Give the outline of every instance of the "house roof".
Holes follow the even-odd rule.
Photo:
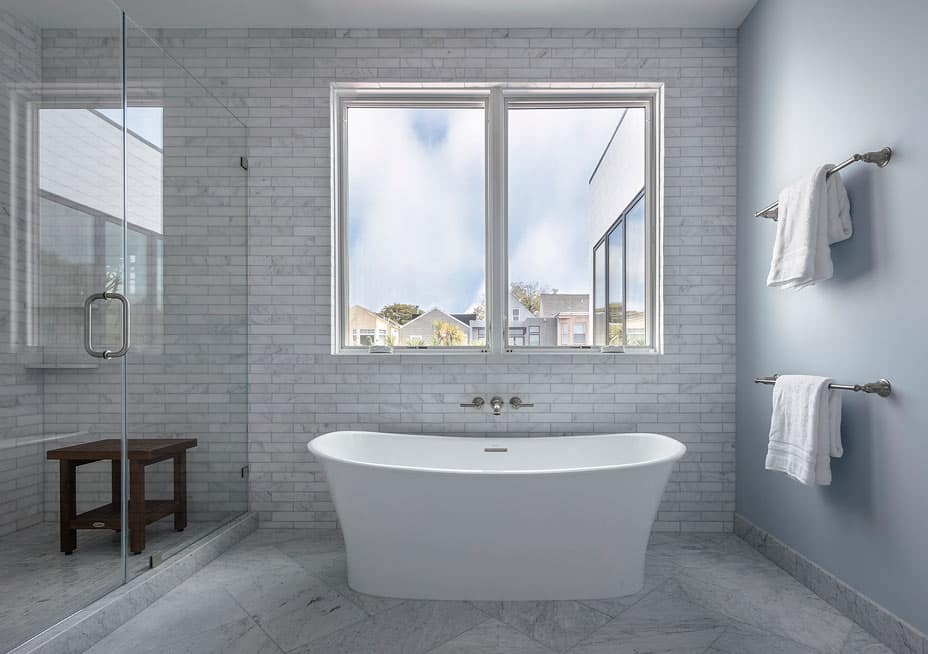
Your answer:
[[[582,293],[542,293],[540,297],[540,315],[546,317],[556,316],[561,313],[585,313],[589,311],[590,294]]]
[[[471,321],[478,319],[476,313],[465,313],[463,314],[451,314],[452,318],[453,317],[465,325],[469,325]]]
[[[402,326],[399,323],[383,316],[378,313],[367,308],[361,305],[352,305],[349,311],[358,310],[365,312],[373,316],[378,319],[398,328]]]
[[[407,327],[413,323],[432,314],[436,313],[462,325],[464,327],[470,328],[468,324],[463,322],[451,314],[449,314],[437,308],[433,308],[429,310],[404,324],[400,328],[401,330]]]

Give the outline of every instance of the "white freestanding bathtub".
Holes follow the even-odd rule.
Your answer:
[[[522,438],[445,437],[345,431],[322,434],[307,445],[324,466],[345,540],[349,586],[362,593],[400,598],[478,600],[535,600],[607,598],[635,593],[642,588],[646,547],[657,508],[674,462],[687,451],[683,443],[659,434],[639,434]]]

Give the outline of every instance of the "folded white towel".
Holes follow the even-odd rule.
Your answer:
[[[830,251],[830,245],[848,238],[853,234],[847,193],[839,172],[834,173],[828,178],[827,173],[833,166],[828,164],[820,167],[811,175],[783,189],[779,195],[777,230],[767,283],[769,287],[801,288],[832,277],[833,267]]]
[[[821,377],[794,375],[783,375],[778,377],[773,390],[773,408],[765,468],[783,472],[805,484],[829,485],[831,481],[830,458],[843,456],[840,432],[841,410],[841,399],[839,393],[828,388],[831,379]]]

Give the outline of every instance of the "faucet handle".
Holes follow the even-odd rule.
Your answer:
[[[481,397],[474,397],[472,401],[468,403],[460,403],[459,406],[463,408],[481,408],[485,404],[485,400]]]
[[[520,397],[516,396],[511,398],[509,403],[512,408],[517,409],[521,408],[534,407],[534,403],[527,403],[522,401]]]

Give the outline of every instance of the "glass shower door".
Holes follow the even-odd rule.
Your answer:
[[[126,577],[124,549],[125,473],[123,451],[126,434],[126,354],[130,345],[129,305],[124,301],[127,275],[123,131],[118,119],[124,112],[122,13],[108,0],[78,0],[80,24],[70,25],[52,10],[20,3],[20,9],[0,9],[0,303],[0,457],[0,651],[7,651],[121,585]]]
[[[162,562],[248,509],[247,374],[247,174],[242,160],[246,152],[246,127],[195,77],[129,18],[126,23],[126,225],[127,241],[124,291],[132,306],[131,349],[126,359],[129,412],[127,430],[130,445],[141,439],[168,439],[177,447],[187,447],[182,469],[167,460],[147,467],[146,492],[155,500],[173,497],[181,480],[186,497],[186,519],[179,524],[166,517],[147,526],[145,557],[133,556],[130,548],[128,576],[145,571],[150,556]]]
[[[127,498],[128,476],[126,449],[126,358],[131,346],[131,307],[127,295],[126,160],[125,153],[124,18],[111,4],[111,25],[97,30],[43,30],[42,93],[36,112],[38,151],[38,228],[36,330],[34,346],[40,349],[45,368],[43,390],[47,469],[46,500],[57,509],[60,548],[76,570],[83,570],[90,555],[114,560],[113,586],[126,581]],[[80,59],[77,68],[62,61],[65,52],[94,52],[94,61]]]

